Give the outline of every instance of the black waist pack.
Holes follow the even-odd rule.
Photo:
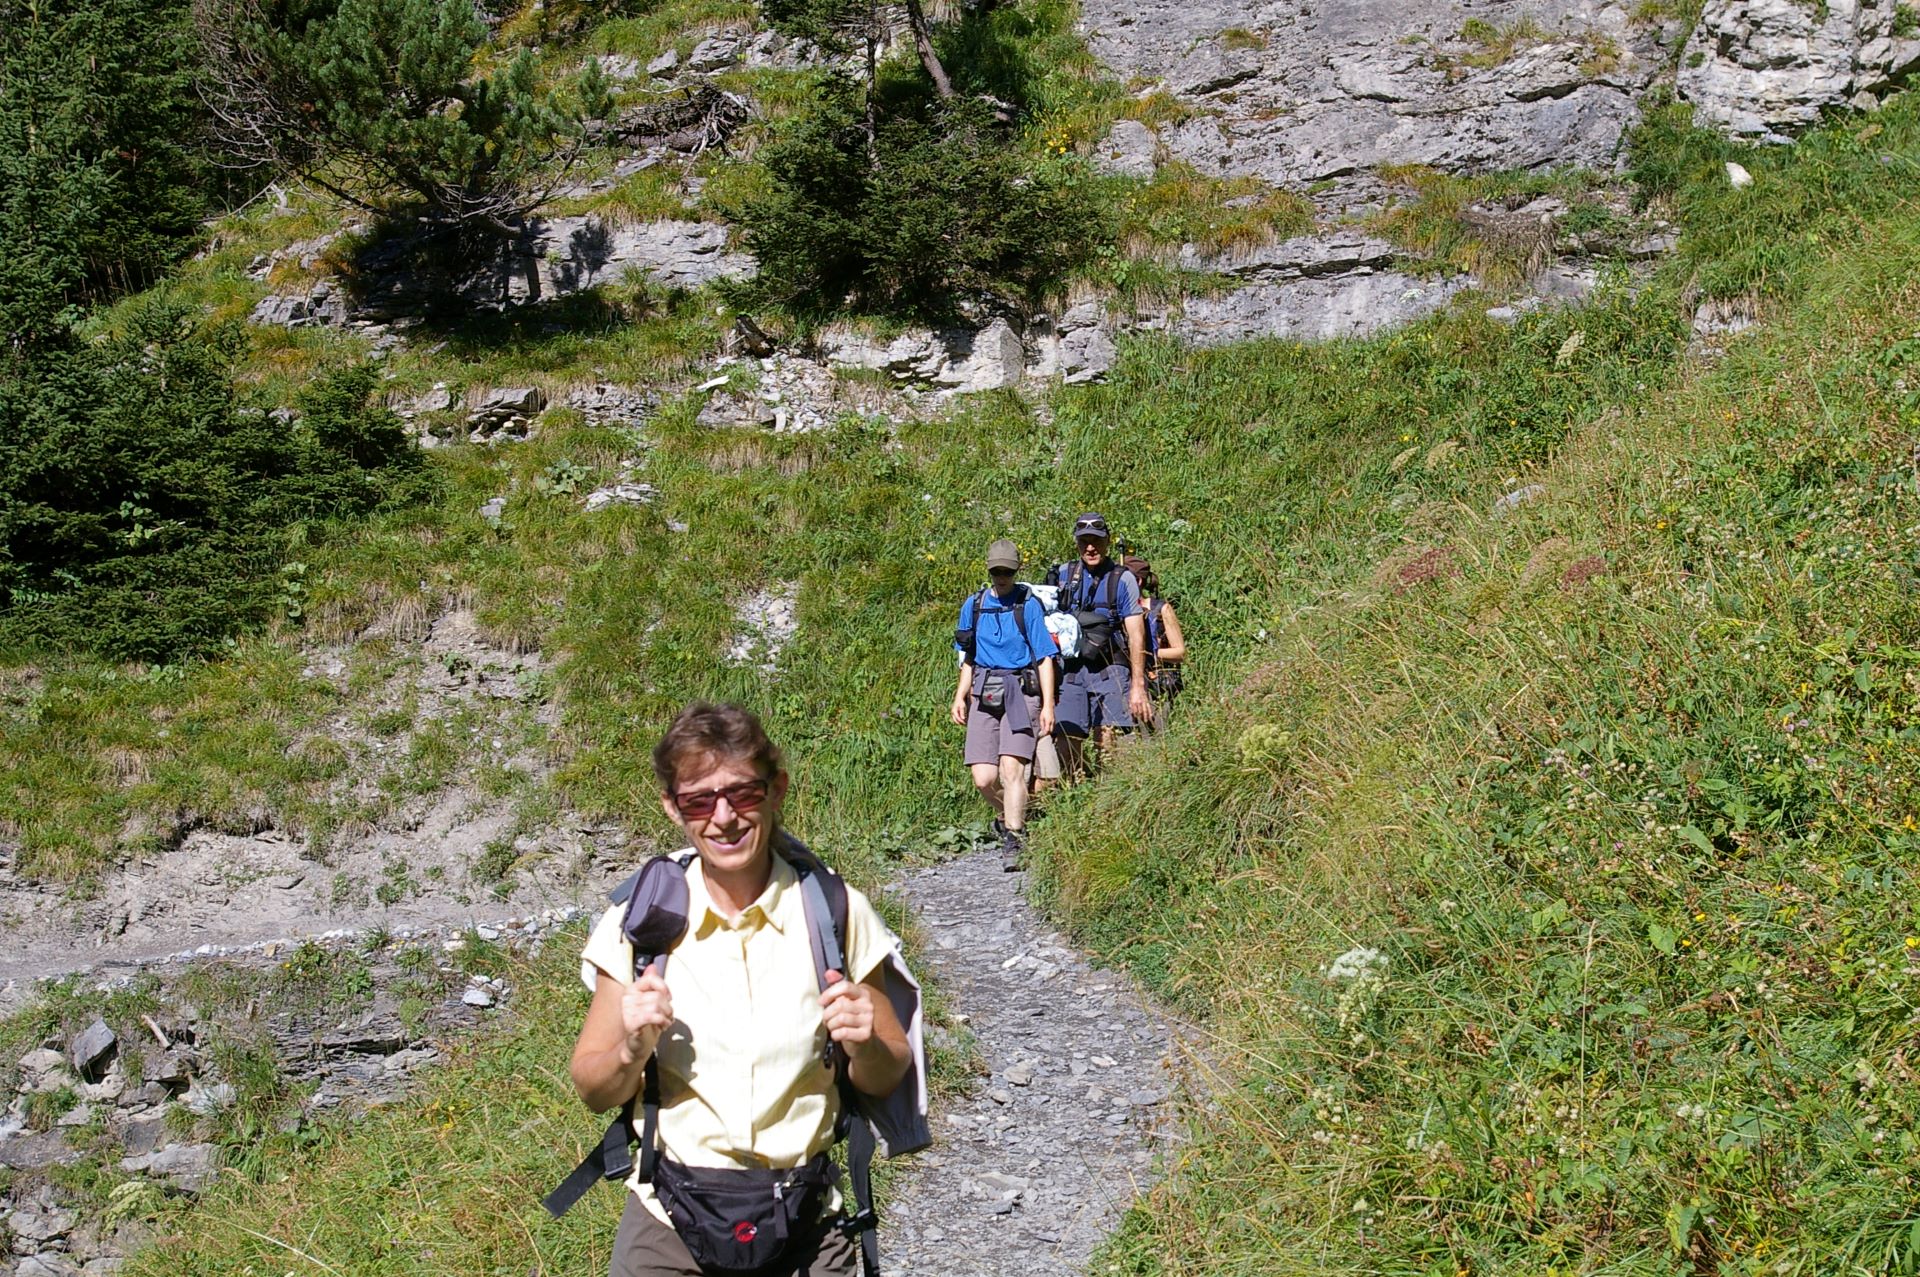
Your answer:
[[[818,1235],[827,1192],[838,1178],[839,1170],[824,1152],[797,1169],[695,1169],[662,1157],[655,1167],[652,1184],[678,1235],[703,1271],[743,1274],[761,1273],[787,1258],[791,1250]]]
[[[1075,613],[1081,629],[1079,649],[1081,663],[1090,668],[1105,668],[1114,654],[1114,624],[1106,614],[1088,608]]]

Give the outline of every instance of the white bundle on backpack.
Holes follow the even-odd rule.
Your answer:
[[[1020,585],[1041,604],[1045,613],[1052,614],[1058,611],[1058,603],[1059,587],[1049,584],[1024,583]]]
[[[1081,627],[1075,616],[1070,612],[1053,611],[1046,615],[1045,622],[1063,658],[1076,658],[1079,654]]]

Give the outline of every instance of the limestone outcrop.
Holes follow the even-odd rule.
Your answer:
[[[1817,6],[1792,0],[1708,0],[1676,73],[1676,91],[1697,106],[1698,118],[1734,134],[1779,142],[1816,122],[1823,110],[1845,105],[1872,110],[1881,94],[1904,83],[1920,63],[1920,37],[1899,17],[1901,6],[1893,0],[1829,0]]]

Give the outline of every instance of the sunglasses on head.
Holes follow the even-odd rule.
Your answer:
[[[755,811],[763,804],[769,793],[769,782],[765,779],[756,779],[713,790],[670,793],[670,799],[681,816],[688,819],[707,819],[714,814],[723,797],[735,812],[743,813]]]

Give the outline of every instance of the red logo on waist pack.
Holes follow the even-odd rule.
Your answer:
[[[740,1221],[735,1224],[732,1231],[736,1242],[744,1245],[752,1242],[757,1235],[757,1227],[750,1221]]]

